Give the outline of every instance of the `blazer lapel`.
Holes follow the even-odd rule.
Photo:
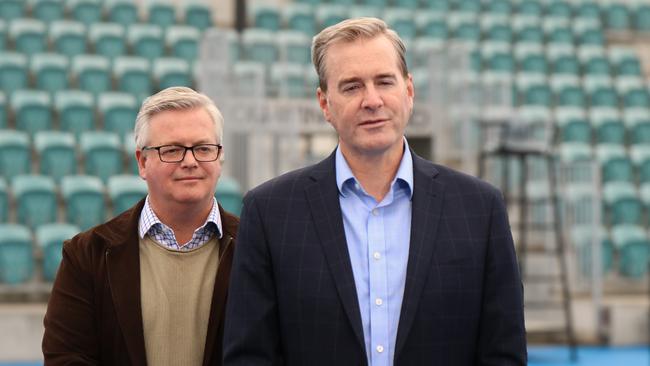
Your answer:
[[[436,242],[435,238],[441,213],[445,187],[433,179],[438,173],[433,165],[419,157],[412,152],[413,156],[414,178],[414,190],[412,200],[412,216],[409,255],[405,287],[401,310],[396,343],[395,360],[404,346],[414,320],[428,272],[429,272]]]
[[[308,183],[305,189],[306,196],[311,210],[311,214],[331,273],[334,279],[337,290],[345,312],[351,324],[359,344],[365,352],[365,344],[356,288],[346,241],[338,195],[338,189],[336,184],[334,154],[315,166],[310,176],[312,181]]]
[[[116,244],[106,250],[105,255],[109,284],[117,317],[132,364],[141,365],[146,365],[146,356],[143,329],[143,325],[141,305],[141,291],[139,253],[137,226],[139,215],[144,201],[143,199],[137,207],[133,210],[130,222],[126,228],[115,228],[121,233],[127,233],[123,236],[117,235],[109,240]]]

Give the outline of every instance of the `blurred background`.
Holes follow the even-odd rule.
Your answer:
[[[41,363],[42,316],[61,256],[61,241],[119,214],[146,194],[146,184],[137,176],[132,129],[142,99],[168,86],[190,86],[212,97],[225,116],[224,146],[226,159],[216,195],[223,206],[238,215],[243,193],[265,180],[326,157],[336,145],[337,136],[322,117],[315,96],[317,78],[310,61],[310,39],[323,28],[350,17],[375,16],[383,19],[402,36],[407,46],[407,62],[416,87],[415,111],[406,132],[411,146],[421,156],[483,178],[502,189],[507,203],[524,282],[531,365],[562,364],[575,360],[585,365],[650,365],[647,346],[649,340],[650,176],[650,0],[332,0],[218,1],[36,0],[0,0],[0,365]]]

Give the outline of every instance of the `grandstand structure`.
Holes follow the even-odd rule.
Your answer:
[[[224,141],[226,160],[216,195],[237,213],[242,192],[269,178],[317,160],[330,152],[337,142],[333,130],[323,119],[314,95],[318,80],[310,62],[310,38],[324,27],[349,17],[376,16],[383,19],[406,40],[408,63],[416,88],[415,110],[407,131],[411,146],[422,156],[477,175],[479,155],[493,143],[515,142],[538,146],[553,156],[558,178],[558,192],[549,192],[548,172],[538,160],[491,159],[484,177],[506,191],[515,239],[520,237],[519,213],[540,230],[530,236],[531,245],[546,249],[554,239],[544,225],[550,218],[562,221],[573,296],[590,299],[595,307],[586,340],[607,331],[602,315],[608,296],[646,296],[648,284],[650,205],[650,0],[287,0],[247,2],[247,28],[237,33],[231,14],[235,2],[90,0],[1,0],[0,5],[0,298],[5,301],[45,298],[60,258],[61,241],[122,211],[145,193],[147,188],[137,176],[132,131],[135,115],[143,98],[169,85],[187,85],[211,95],[226,118]],[[494,122],[510,126],[514,135],[490,137],[484,133]],[[540,201],[558,197],[562,211],[560,219]],[[527,267],[549,268],[542,251]],[[519,208],[517,198],[525,194],[530,204]],[[531,174],[525,188],[520,185],[520,174]],[[552,285],[543,296],[557,292]],[[647,338],[647,330],[636,332]]]

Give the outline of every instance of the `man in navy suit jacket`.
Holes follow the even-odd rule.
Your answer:
[[[506,211],[499,191],[477,179],[424,160],[410,150],[404,132],[413,108],[414,86],[405,61],[405,47],[398,35],[377,18],[358,18],[344,21],[320,32],[312,43],[312,58],[319,77],[318,99],[325,118],[339,134],[339,146],[327,159],[315,165],[282,175],[250,191],[245,197],[231,277],[224,338],[224,366],[277,365],[373,365],[523,366],[527,363],[522,288]]]

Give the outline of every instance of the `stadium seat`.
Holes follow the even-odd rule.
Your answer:
[[[0,18],[9,21],[15,19],[24,17],[26,13],[26,1],[22,0],[4,0],[0,2]]]
[[[190,62],[199,58],[199,50],[200,34],[198,29],[188,26],[172,26],[167,29],[165,39],[165,43],[174,57],[180,57]]]
[[[0,175],[6,179],[10,179],[17,175],[26,174],[30,171],[31,163],[31,153],[28,134],[24,132],[13,130],[0,130]]]
[[[383,13],[383,18],[390,28],[394,29],[402,38],[413,38],[417,36],[417,26],[414,20],[414,13],[411,9],[403,7],[398,7],[394,8],[386,8]]]
[[[641,226],[625,224],[615,226],[611,230],[612,236],[612,240],[619,253],[619,272],[623,275],[630,278],[639,279],[643,277],[647,271],[648,267],[647,265],[650,254],[650,243],[646,234]]]
[[[574,36],[572,31],[569,26],[561,26],[559,25],[554,27],[545,29],[545,33],[547,41],[551,44],[573,44],[575,40],[574,41]]]
[[[211,8],[207,4],[194,1],[189,1],[185,4],[184,15],[184,23],[195,27],[203,31],[209,28],[213,25]]]
[[[606,221],[609,225],[630,224],[642,224],[642,204],[638,196],[634,184],[630,182],[608,182],[603,187],[603,199],[605,206]]]
[[[104,130],[116,133],[122,137],[133,129],[139,106],[137,99],[132,95],[127,93],[113,92],[99,94],[98,105],[98,111],[102,117]]]
[[[428,11],[432,11],[444,14],[451,10],[452,1],[448,0],[421,0],[420,5],[421,3],[421,10]]]
[[[277,96],[287,98],[302,98],[306,96],[306,89],[305,74],[302,64],[278,63],[274,63],[271,67],[271,82],[276,92]]]
[[[227,211],[236,215],[239,215],[242,207],[242,191],[237,181],[233,178],[222,175],[217,184],[215,195],[220,205]]]
[[[316,9],[316,20],[320,31],[321,30],[332,25],[339,23],[347,18],[347,11],[346,6],[338,4],[320,4]]]
[[[8,112],[6,96],[4,92],[0,91],[0,130],[7,128],[8,122]]]
[[[592,107],[589,112],[589,117],[595,132],[595,141],[598,143],[607,143],[623,145],[625,142],[626,129],[621,117],[618,107],[602,106],[604,107]]]
[[[67,57],[61,54],[55,53],[45,53],[41,54],[36,54],[31,57],[30,68],[32,74],[35,80],[35,84],[36,88],[52,93],[63,89],[67,89],[70,85],[68,77],[68,68],[69,62]]]
[[[625,31],[632,28],[632,20],[626,4],[622,3],[610,3],[605,5],[603,11],[603,18],[606,26],[608,30],[621,31]]]
[[[94,23],[89,26],[88,39],[93,46],[94,52],[99,55],[111,58],[127,54],[126,45],[126,40],[125,29],[122,25],[115,23]]]
[[[108,21],[120,24],[126,27],[139,22],[138,10],[135,3],[130,0],[104,0],[104,8],[107,15]]]
[[[106,182],[110,176],[123,173],[123,155],[119,137],[116,133],[105,131],[89,131],[81,134],[80,141],[80,150],[84,163],[83,165],[85,174],[92,175],[100,177],[102,181]]]
[[[152,1],[148,3],[147,14],[147,19],[148,23],[153,24],[159,26],[164,29],[176,25],[176,11],[173,2],[161,1]]]
[[[0,18],[0,51],[5,51],[8,49],[7,32],[7,24],[5,20]]]
[[[0,89],[8,94],[16,90],[27,88],[28,83],[27,58],[25,54],[10,52],[0,52]]]
[[[16,215],[17,221],[21,224],[34,228],[40,225],[56,221],[57,203],[55,188],[55,183],[52,177],[40,175],[17,175],[12,178],[11,182],[11,186],[16,205]]]
[[[68,223],[53,223],[42,225],[36,228],[35,238],[37,246],[41,249],[43,260],[42,274],[44,280],[50,282],[54,280],[59,266],[62,259],[62,254],[63,242],[72,238],[82,230],[79,227]]]
[[[9,24],[9,35],[15,46],[16,51],[20,52],[27,55],[31,55],[35,53],[43,52],[47,49],[46,26],[44,22],[34,19],[24,18],[22,19],[14,19]]]
[[[75,21],[60,20],[51,22],[49,34],[49,38],[56,52],[64,55],[70,57],[85,53],[87,52],[86,35],[86,28],[83,23]]]
[[[113,64],[113,78],[119,91],[131,94],[137,98],[137,100],[142,100],[150,95],[153,89],[152,86],[151,73],[149,64],[149,60],[143,57],[133,56],[121,56],[115,58]],[[101,99],[104,94],[102,94],[98,97]]]
[[[253,6],[249,17],[252,21],[253,27],[273,31],[277,31],[282,28],[280,10],[277,6],[275,6],[268,4],[261,3]]]
[[[552,105],[553,95],[544,75],[536,74],[518,74],[516,80],[516,88],[518,92],[518,99],[522,104],[529,105],[535,105],[549,107]]]
[[[310,54],[311,40],[307,35],[301,32],[297,31],[284,30],[275,33],[279,50],[279,61],[281,62],[301,64],[306,65],[311,63],[311,52]]]
[[[193,83],[189,64],[185,59],[179,58],[160,58],[153,61],[153,75],[158,91],[172,86],[185,86],[192,87]]]
[[[480,41],[481,37],[481,30],[476,14],[458,13],[451,15],[450,13],[447,19],[447,24],[451,32],[451,38],[467,43],[474,43]]]
[[[60,181],[63,176],[77,174],[77,161],[75,147],[76,149],[75,139],[73,134],[69,132],[55,131],[41,131],[36,133],[34,140],[34,147],[39,157],[39,170],[40,174],[49,176],[55,179],[55,181]]]
[[[484,40],[489,41],[493,41],[512,42],[514,38],[513,32],[510,23],[510,19],[506,16],[501,14],[497,15],[488,16],[484,14],[481,19],[481,29],[484,36]]]
[[[147,186],[144,180],[139,175],[116,175],[110,177],[107,184],[108,193],[112,203],[112,215],[115,216],[130,208],[141,199],[147,195]]]
[[[63,1],[59,0],[30,0],[31,10],[32,17],[47,23],[62,19],[64,18],[64,6]]]
[[[566,85],[559,88],[556,93],[556,98],[558,106],[571,106],[586,107],[586,97],[584,92],[582,88],[578,85]]]
[[[133,52],[134,55],[147,58],[150,60],[163,56],[165,52],[162,29],[158,26],[150,24],[134,24],[129,26],[127,32],[128,43]]]
[[[0,222],[9,222],[9,196],[7,184],[6,180],[2,177],[0,177]]]
[[[299,31],[309,36],[313,36],[316,32],[316,24],[315,13],[312,7],[308,4],[294,3],[288,3],[283,8],[283,18],[286,19],[288,29]]]
[[[106,216],[106,208],[104,192],[105,187],[102,182],[98,177],[83,175],[65,176],[61,182],[61,192],[65,205],[67,222],[77,226],[82,230],[86,230],[103,222]]]
[[[415,21],[420,37],[416,38],[416,41],[422,38],[444,40],[448,38],[449,33],[444,14],[428,11],[418,11],[415,15]]]
[[[558,107],[555,111],[555,119],[558,129],[559,141],[564,142],[576,142],[591,143],[592,139],[592,134],[591,127],[585,113],[585,109],[578,107]]]
[[[496,42],[483,42],[481,45],[480,52],[484,70],[513,73],[516,69],[514,59],[510,50],[510,46],[508,43]]]
[[[513,4],[508,0],[493,0],[485,4],[484,13],[490,14],[509,15],[513,12]]]
[[[519,42],[527,42],[541,44],[544,42],[544,32],[540,25],[533,23],[523,24],[520,28],[513,28],[514,38]]]
[[[544,9],[542,3],[538,1],[534,0],[523,0],[518,2],[515,2],[516,6],[515,10],[517,14],[522,15],[537,17],[541,17],[544,13]]]
[[[17,285],[28,281],[32,277],[34,265],[31,232],[26,226],[16,224],[0,223],[0,232],[4,233],[0,237],[0,281],[10,285]]]
[[[626,108],[623,112],[623,119],[629,138],[629,143],[634,145],[637,144],[650,144],[650,111],[646,108]]]
[[[547,57],[551,66],[551,71],[553,74],[580,75],[580,64],[573,50],[572,45],[567,48],[562,46],[554,48],[547,46]]]
[[[639,57],[634,49],[626,47],[610,47],[608,52],[609,60],[617,76],[629,75],[634,76],[641,76],[643,71]]]
[[[72,60],[72,71],[79,89],[90,92],[96,95],[108,91],[112,89],[112,84],[109,59],[103,56],[97,55],[77,55]]]
[[[524,42],[519,42],[515,47],[514,53],[517,61],[519,72],[547,74],[549,68],[548,63],[541,44]]]
[[[598,107],[619,107],[619,100],[618,95],[615,89],[611,86],[598,86],[590,90],[588,95],[591,108]]]
[[[565,163],[588,162],[592,161],[593,150],[590,143],[574,142],[570,142],[562,143],[562,142],[557,145],[557,151],[561,162]]]
[[[645,33],[650,31],[650,4],[638,2],[632,11],[632,15],[634,27],[635,30]]]
[[[127,160],[127,174],[138,175],[139,173],[138,163],[135,157],[136,146],[135,142],[134,133],[133,132],[126,134],[123,140],[123,150]]]
[[[68,11],[72,16],[72,19],[79,21],[83,23],[87,26],[91,24],[100,22],[102,17],[102,0],[66,0],[66,7]]]
[[[370,8],[382,9],[387,6],[392,2],[388,0],[361,0],[357,2],[362,5],[362,6]],[[395,5],[396,1],[392,3]],[[426,3],[427,0],[423,1]]]
[[[460,12],[473,13],[477,14],[481,12],[482,8],[480,0],[459,0],[457,1],[456,2],[456,10]]]
[[[634,182],[634,167],[629,156],[627,156],[624,146],[615,144],[601,144],[596,146],[596,157],[602,168],[602,174],[601,174],[603,183],[614,182]]]
[[[93,95],[89,92],[77,90],[64,90],[56,93],[54,100],[54,107],[57,114],[61,130],[73,133],[77,139],[82,132],[88,131],[95,128],[95,120]]]
[[[261,62],[268,66],[277,61],[279,56],[274,32],[262,29],[246,29],[242,35],[242,44],[246,59],[252,61]]]
[[[52,113],[52,104],[50,96],[46,91],[38,90],[19,90],[14,92],[10,99],[11,107],[15,115],[16,128],[23,131],[27,132],[32,135],[38,131],[52,129],[53,122]]]
[[[581,274],[588,277],[593,276],[593,267],[594,259],[592,251],[594,244],[594,240],[600,244],[601,274],[607,274],[613,267],[614,249],[612,241],[604,228],[596,230],[590,225],[584,225],[571,228],[571,239],[573,244],[576,249],[579,269]],[[594,238],[595,233],[598,236]]]

